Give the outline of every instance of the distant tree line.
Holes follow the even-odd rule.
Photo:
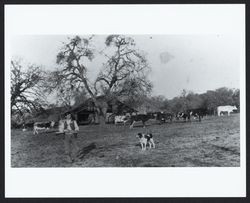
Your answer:
[[[218,106],[229,105],[234,105],[238,108],[238,112],[240,108],[240,90],[238,89],[231,89],[226,87],[222,87],[215,90],[208,90],[207,92],[200,94],[195,93],[191,91],[183,90],[180,95],[180,96],[175,97],[172,99],[167,99],[163,96],[159,96],[151,97],[151,101],[157,106],[158,106],[161,111],[171,112],[176,113],[181,111],[185,111],[189,109],[204,108],[208,110],[210,114],[216,114],[216,110]]]

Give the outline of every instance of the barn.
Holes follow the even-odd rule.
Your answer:
[[[98,123],[98,120],[96,116],[96,108],[92,99],[89,99],[75,107],[65,112],[65,114],[67,113],[71,113],[75,118],[80,125],[89,124],[94,124]],[[134,109],[125,104],[117,99],[114,99],[109,102],[108,101],[108,106],[106,118],[106,123],[113,123],[114,121],[114,116],[117,115],[123,115],[128,113],[130,114],[138,111]]]
[[[64,114],[71,113],[75,118],[77,120],[78,124],[88,124],[95,123],[95,109],[94,102],[89,99],[76,106],[65,112],[64,113]]]

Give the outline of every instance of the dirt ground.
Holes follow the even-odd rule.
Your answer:
[[[96,125],[80,126],[80,131],[77,140],[79,159],[72,163],[68,163],[65,156],[64,151],[63,135],[56,135],[55,132],[44,133],[37,135],[33,135],[31,130],[24,132],[20,130],[12,130],[11,139],[11,166],[14,167],[235,167],[240,166],[240,114],[232,114],[234,115],[221,117],[211,116],[204,118],[201,123],[196,121],[188,122],[176,122],[159,125],[156,121],[153,120],[147,123],[146,129],[139,122],[133,129],[129,129],[129,126],[117,126],[110,124],[103,127]],[[135,135],[139,132],[145,133],[149,132],[153,133],[154,139],[156,144],[156,148],[143,151],[140,148],[139,142]]]

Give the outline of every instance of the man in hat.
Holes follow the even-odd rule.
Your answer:
[[[77,134],[79,130],[79,128],[75,119],[72,119],[72,115],[71,114],[67,114],[66,117],[66,119],[64,123],[64,127],[65,141],[64,139],[65,147],[65,153],[69,162],[73,162],[75,158],[77,149],[78,148],[76,142]]]

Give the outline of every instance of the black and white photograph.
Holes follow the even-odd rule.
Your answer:
[[[10,5],[5,7],[5,145],[6,197],[13,197],[236,197],[245,195],[246,162],[245,101],[245,14],[244,5],[39,5]]]
[[[128,35],[124,34],[98,35],[87,36],[26,36],[16,37],[13,41],[13,55],[11,62],[11,167],[214,167],[240,167],[240,130],[239,47],[239,42],[236,37],[228,35]]]

